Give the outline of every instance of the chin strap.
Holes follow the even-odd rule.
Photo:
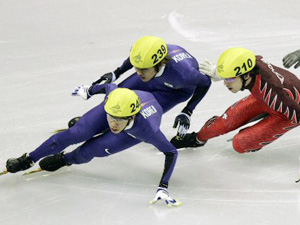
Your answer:
[[[241,76],[242,82],[242,86],[241,91],[243,91],[245,89],[246,85],[246,81],[247,81],[244,76],[244,75]]]
[[[133,127],[134,123],[134,118],[130,118],[132,119],[128,120],[128,122],[125,128],[123,129],[126,130],[131,129]]]
[[[242,86],[241,91],[245,90],[246,88],[250,90],[253,86],[255,82],[256,78],[256,75],[258,74],[254,73],[248,73],[249,77],[250,78],[246,79],[245,78],[247,74],[245,74],[241,76],[242,82]],[[246,83],[251,77],[251,81],[246,85]]]

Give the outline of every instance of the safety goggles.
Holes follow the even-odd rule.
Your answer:
[[[131,116],[127,117],[115,117],[109,114],[107,114],[107,118],[111,121],[118,123],[123,123],[128,122],[128,119],[129,121],[132,117]]]
[[[223,80],[227,82],[227,83],[231,83],[235,81],[236,77],[234,78],[227,78]]]

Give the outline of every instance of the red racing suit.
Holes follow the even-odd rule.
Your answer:
[[[254,125],[241,130],[233,139],[233,148],[240,153],[255,151],[272,142],[288,131],[299,125],[300,119],[300,93],[300,80],[292,73],[284,69],[275,66],[267,62],[260,56],[256,56],[256,63],[259,71],[246,88],[250,90],[251,94],[237,102],[228,108],[222,116],[215,116],[206,122],[197,135],[197,140],[206,141],[212,138],[232,131],[246,124],[254,118],[263,114],[268,115]]]

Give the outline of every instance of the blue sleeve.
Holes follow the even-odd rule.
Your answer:
[[[103,84],[98,84],[91,86],[90,90],[89,88],[89,93],[90,95],[101,94],[101,93],[104,94],[108,95],[110,92],[117,88],[117,85],[113,83],[105,83]]]
[[[197,87],[196,88],[191,99],[188,102],[185,108],[187,110],[192,113],[200,101],[201,101],[208,91],[211,85],[211,79],[206,75],[198,71],[195,71],[194,75],[191,75],[194,77],[194,81]]]
[[[176,148],[171,144],[160,130],[159,130],[153,135],[151,135],[151,138],[149,142],[147,140],[147,142],[152,144],[160,151],[164,153],[165,157],[164,169],[163,172],[162,177],[159,184],[159,188],[160,187],[168,188],[168,183],[172,174],[177,160],[178,152]]]
[[[198,63],[196,59],[183,49],[177,46],[173,47],[174,51],[178,48],[179,52],[172,56],[172,60],[169,63],[168,78],[171,79],[173,74],[176,73],[176,79],[173,80],[172,83],[175,89],[190,89],[194,90],[192,97],[187,104],[184,110],[185,112],[188,111],[190,115],[197,105],[202,99],[205,96],[211,85],[211,79],[206,75],[200,72]]]
[[[123,63],[120,67],[117,68],[114,72],[117,78],[122,74],[131,69],[132,68],[133,68],[132,64],[130,63],[129,56]]]

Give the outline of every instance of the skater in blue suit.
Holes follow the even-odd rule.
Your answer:
[[[119,88],[114,84],[102,84],[100,85],[94,85],[89,94],[102,93],[107,93],[106,100],[83,115],[79,121],[74,126],[69,129],[56,134],[51,137],[35,150],[18,158],[12,158],[7,161],[6,167],[7,171],[13,173],[28,169],[40,160],[39,164],[42,169],[48,171],[55,171],[64,166],[87,163],[96,157],[105,157],[115,154],[131,147],[141,142],[145,142],[153,145],[165,155],[165,162],[163,174],[155,197],[150,203],[155,203],[162,198],[169,206],[180,206],[180,202],[170,197],[167,189],[169,181],[176,163],[178,153],[176,149],[166,138],[160,129],[161,118],[163,113],[163,109],[151,93],[137,90],[133,91],[126,88]],[[73,144],[81,143],[85,142],[70,153],[61,153],[65,148]]]

